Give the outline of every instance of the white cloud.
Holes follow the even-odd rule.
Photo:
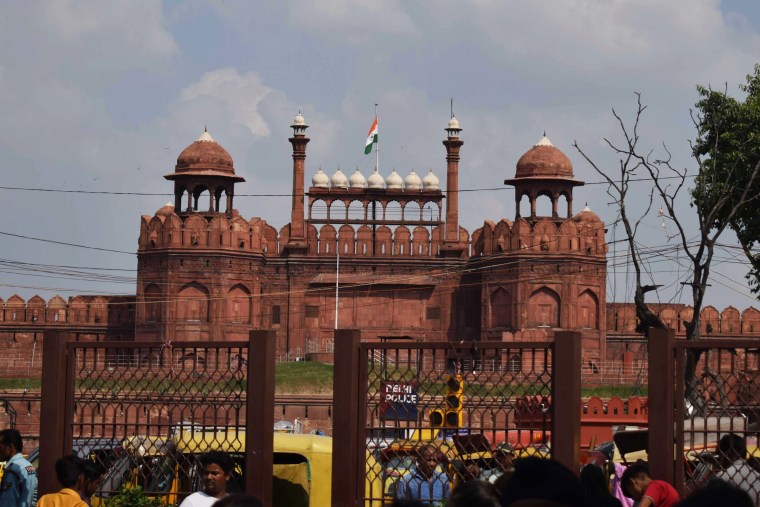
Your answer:
[[[219,107],[223,108],[230,121],[246,127],[254,137],[268,137],[271,131],[258,109],[260,102],[270,93],[271,89],[263,84],[261,79],[256,73],[252,71],[242,75],[234,68],[228,67],[203,74],[200,81],[185,88],[181,91],[178,103],[180,107],[202,98],[209,98],[218,103]]]

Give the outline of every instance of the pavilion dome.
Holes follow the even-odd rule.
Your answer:
[[[434,174],[431,168],[429,172],[422,180],[423,190],[428,191],[434,191],[439,190],[440,183],[438,177]]]
[[[366,180],[365,178],[358,168],[354,172],[349,179],[349,184],[350,188],[361,189],[365,188],[366,184]]]
[[[416,174],[414,170],[411,171],[404,180],[404,186],[406,190],[419,191],[421,187],[421,181],[420,177]]]
[[[330,183],[329,177],[323,172],[321,168],[319,168],[312,178],[312,186],[318,188],[328,188]]]
[[[574,216],[573,219],[577,222],[582,222],[602,224],[601,218],[596,214],[586,205],[583,210]]]
[[[175,209],[174,203],[168,202],[156,212],[156,216],[160,216],[165,217],[169,216],[174,213]]]
[[[379,173],[376,169],[368,178],[368,188],[373,189],[383,189],[385,181],[383,177]]]
[[[348,187],[348,180],[344,173],[338,168],[336,172],[333,175],[330,180],[332,188],[342,188],[344,189]]]
[[[517,161],[515,178],[540,178],[549,179],[553,178],[566,179],[572,179],[574,175],[571,161],[563,152],[554,146],[545,135]]]
[[[201,175],[234,175],[234,171],[233,160],[228,151],[215,141],[205,128],[199,138],[183,150],[178,157],[176,167],[174,172],[178,174],[189,173],[193,173]]]
[[[402,189],[403,181],[400,175],[393,169],[392,171],[386,179],[386,187],[389,189]]]

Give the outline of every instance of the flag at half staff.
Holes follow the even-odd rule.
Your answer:
[[[373,144],[376,144],[378,141],[378,125],[377,116],[376,116],[368,134],[364,152],[365,152],[365,155],[371,153]]]

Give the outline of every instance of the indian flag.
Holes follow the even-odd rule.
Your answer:
[[[378,143],[378,125],[377,116],[376,116],[368,134],[365,149],[365,155],[371,153],[373,144]]]

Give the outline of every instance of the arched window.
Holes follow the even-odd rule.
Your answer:
[[[336,200],[331,203],[330,208],[330,223],[344,223],[347,218],[347,211],[346,206],[344,202],[340,200]]]
[[[176,311],[177,319],[183,321],[208,321],[209,317],[209,292],[206,287],[196,282],[194,282],[185,286],[179,291],[176,304]]]
[[[530,297],[528,303],[528,327],[549,327],[554,328],[559,327],[560,319],[560,298],[556,292],[546,287],[542,287],[534,292]]]
[[[531,217],[531,211],[530,196],[527,194],[523,194],[520,199],[519,204],[519,213],[521,217]]]
[[[587,289],[586,291],[582,292],[578,299],[579,317],[579,326],[583,329],[598,329],[598,301],[594,293]]]
[[[551,217],[553,213],[551,197],[544,193],[539,194],[536,200],[536,216],[541,217]]]
[[[144,296],[144,310],[145,322],[159,322],[161,318],[162,292],[159,286],[155,284],[149,284],[144,290],[143,294]]]
[[[512,327],[511,310],[511,298],[508,292],[504,289],[500,287],[491,294],[490,303],[490,308],[491,316],[490,323],[491,327]]]
[[[226,302],[226,317],[228,322],[245,323],[250,322],[251,293],[243,284],[237,284],[229,290]]]

